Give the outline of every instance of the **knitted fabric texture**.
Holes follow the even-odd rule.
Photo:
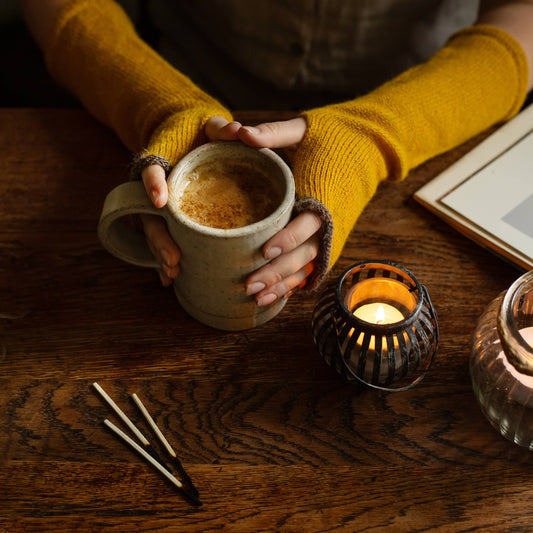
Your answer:
[[[322,219],[321,235],[317,259],[314,261],[314,270],[307,280],[305,286],[306,290],[313,291],[320,287],[328,271],[328,258],[330,257],[333,231],[333,223],[331,214],[323,204],[313,197],[304,197],[297,199],[293,212],[293,216],[297,216],[305,211],[310,211],[318,215]]]
[[[297,194],[301,197],[314,197],[328,209],[334,222],[330,256],[320,262],[331,268],[341,253],[344,243],[361,212],[382,180],[402,180],[413,167],[460,144],[495,124],[509,119],[518,112],[526,96],[528,75],[527,59],[520,45],[504,31],[492,26],[476,25],[458,32],[430,61],[411,69],[367,95],[351,101],[303,112],[308,127],[304,139],[296,149],[287,153],[295,176]],[[324,275],[315,270],[314,276]]]
[[[120,6],[111,0],[73,0],[60,9],[44,49],[47,66],[53,77],[78,97],[82,103],[95,117],[115,131],[127,148],[143,157],[151,155],[161,156],[173,165],[191,149],[205,141],[203,129],[206,122],[212,115],[220,115],[231,121],[231,113],[163,59],[139,38],[129,18]]]
[[[315,209],[323,218],[323,242],[313,278],[318,279],[335,263],[356,220],[383,180],[399,180],[420,163],[461,143],[499,122],[507,120],[518,112],[526,96],[528,72],[524,52],[512,37],[496,27],[476,25],[459,32],[431,60],[408,71],[365,96],[351,101],[304,112],[307,128],[305,137],[296,150],[287,152],[293,168],[299,198],[314,198],[313,207],[321,203],[324,209]],[[138,173],[150,161],[167,161],[171,167],[189,151],[206,140],[202,129],[211,116],[220,115],[231,121],[231,113],[164,60],[140,39],[123,9],[111,0],[71,0],[60,10],[45,46],[45,58],[51,74],[78,97],[92,114],[115,131],[126,146],[138,155],[135,165]]]
[[[142,181],[142,173],[145,168],[152,165],[158,165],[164,169],[167,179],[172,169],[172,166],[168,160],[161,156],[152,154],[144,155],[139,154],[133,158],[130,170],[130,180],[135,181]]]

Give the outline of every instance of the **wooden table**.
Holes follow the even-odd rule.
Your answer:
[[[483,417],[472,393],[468,367],[471,334],[483,308],[521,273],[465,238],[412,200],[413,192],[467,150],[473,143],[422,165],[402,184],[384,183],[362,216],[332,274],[333,279],[351,264],[368,258],[393,260],[411,270],[429,291],[439,317],[441,340],[436,362],[420,385],[403,393],[387,393],[366,389],[360,392],[340,379],[320,358],[312,341],[310,319],[318,295],[296,293],[278,318],[254,330],[232,333],[213,330],[184,315],[170,289],[162,288],[154,272],[122,263],[103,250],[96,237],[96,225],[105,194],[126,178],[130,155],[109,132],[82,110],[1,109],[0,114],[0,274],[0,337],[6,351],[0,359],[0,532],[87,531],[145,532],[158,531],[318,532],[323,531],[530,531],[533,526],[531,454],[502,438]],[[138,456],[103,427],[102,419],[113,416],[91,387],[97,380],[133,419],[139,420],[129,396],[135,392],[144,400],[198,486],[204,505],[196,508]],[[252,122],[281,116],[264,113],[242,113],[239,118]]]

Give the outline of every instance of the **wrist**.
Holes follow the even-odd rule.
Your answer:
[[[327,208],[320,202],[314,198],[310,197],[304,197],[298,199],[295,204],[293,212],[293,216],[297,216],[306,211],[314,212],[320,218],[322,223],[318,255],[314,262],[314,269],[305,286],[307,290],[314,290],[318,288],[324,279],[329,269],[333,234],[333,222],[331,214]]]
[[[205,133],[205,125],[211,116],[217,115],[226,118],[229,122],[233,120],[230,112],[219,105],[206,105],[202,102],[195,106],[193,102],[190,108],[172,114],[157,127],[146,144],[144,149],[140,152],[139,157],[156,156],[166,159],[172,167],[184,156],[193,149],[208,140]]]

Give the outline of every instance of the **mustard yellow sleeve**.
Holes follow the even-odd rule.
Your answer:
[[[120,6],[111,0],[72,0],[60,9],[44,48],[45,60],[52,76],[74,94],[95,117],[114,130],[128,149],[141,155],[162,158],[172,166],[186,153],[203,140],[203,126],[212,115],[221,115],[232,121],[231,113],[163,59],[138,36],[129,18]]]
[[[320,277],[335,263],[354,224],[382,180],[402,180],[411,169],[432,157],[458,145],[495,124],[509,119],[518,112],[526,96],[528,75],[527,59],[520,45],[504,31],[492,26],[475,25],[459,32],[429,61],[408,71],[365,96],[346,102],[308,111],[303,114],[307,122],[307,131],[304,140],[295,151],[289,154],[295,176],[297,193],[313,209],[313,202],[329,212],[333,233],[331,241],[326,237],[323,243],[316,276]]]

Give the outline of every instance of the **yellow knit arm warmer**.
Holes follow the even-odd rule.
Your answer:
[[[189,79],[177,71],[139,38],[129,18],[119,5],[111,0],[73,0],[60,9],[44,48],[45,58],[49,70],[53,77],[78,97],[82,103],[95,117],[115,131],[127,148],[143,157],[150,156],[157,162],[168,160],[167,171],[184,155],[203,140],[203,126],[212,115],[220,115],[232,121],[231,113],[215,100],[202,91]]]
[[[374,193],[381,180],[402,180],[411,169],[428,159],[452,148],[499,122],[507,120],[518,112],[526,96],[528,75],[527,59],[520,45],[504,31],[495,27],[478,25],[460,31],[428,62],[409,70],[367,95],[351,101],[305,112],[307,127],[305,138],[295,151],[288,154],[293,166],[298,196],[304,199],[303,209],[313,209],[313,198],[319,201],[317,212],[328,210],[333,227],[333,238],[324,240],[315,276],[322,277],[338,258],[347,237],[361,212]]]

